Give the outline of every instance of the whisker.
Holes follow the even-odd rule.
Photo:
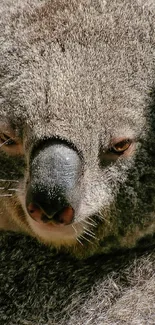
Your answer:
[[[93,235],[94,233],[94,231],[93,231],[87,227],[83,226],[83,228],[92,233]],[[86,224],[89,224],[87,222],[86,222]],[[82,221],[85,222],[85,220]],[[87,226],[87,225],[86,225],[86,226]]]
[[[10,191],[22,191],[20,189],[12,188],[10,188],[6,190]]]
[[[88,231],[93,234],[94,234],[94,232],[88,228],[84,226],[82,227],[87,231]]]
[[[91,234],[86,231],[84,231],[84,235],[85,234],[94,239],[96,238],[96,236]]]
[[[83,247],[83,244],[80,240],[78,236],[76,239]]]
[[[72,225],[72,227],[77,235],[77,232],[78,234],[76,227]]]
[[[79,244],[83,246],[83,244],[80,239],[80,235],[78,238],[77,234],[78,236],[78,232],[75,226],[76,225],[72,225],[73,230],[75,231],[76,237],[77,242],[81,243]]]
[[[110,224],[110,221],[106,219],[103,215],[103,213],[102,215],[99,211],[98,214],[95,215],[101,220],[103,220],[108,224]]]
[[[88,221],[89,219],[94,227],[98,225],[97,224],[92,218],[92,217],[89,216],[88,219]]]
[[[8,179],[10,180],[6,179],[8,180],[2,179],[0,179],[0,182],[18,182],[16,183],[20,182],[17,180],[12,180]]]
[[[76,236],[76,240],[83,246],[83,245],[78,236],[77,237],[78,232],[75,226],[72,225],[72,227],[75,232]]]
[[[0,194],[0,197],[12,197],[14,195],[10,194]]]
[[[95,233],[88,229],[89,228],[83,227],[84,229],[84,233],[90,234],[91,236],[95,236]]]
[[[81,239],[82,238],[90,243],[92,243],[89,239],[82,235],[81,234],[79,238]]]
[[[87,220],[82,221],[89,225],[93,227],[96,227],[97,224],[96,223],[90,222]]]
[[[17,192],[24,193],[24,189],[16,188],[10,188],[4,187],[0,187],[0,191],[11,192]]]

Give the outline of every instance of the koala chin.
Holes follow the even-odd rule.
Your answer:
[[[105,253],[138,245],[146,235],[153,236],[155,229],[155,98],[154,94],[155,8],[154,0],[146,1],[140,0],[105,1],[101,0],[41,1],[20,0],[16,2],[2,0],[1,9],[1,36],[2,40],[0,60],[1,87],[0,112],[0,225],[1,229],[24,232],[49,245],[68,250],[74,254],[87,256],[98,253]]]

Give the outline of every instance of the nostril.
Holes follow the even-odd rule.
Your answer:
[[[62,223],[60,224],[68,225],[72,223],[74,218],[74,209],[72,207],[68,206],[69,207],[66,207],[56,213],[55,214],[53,217],[53,221],[57,223]]]
[[[72,223],[74,218],[74,209],[70,206],[65,207],[57,212],[52,216],[50,217],[46,215],[43,211],[38,205],[34,203],[30,203],[27,207],[28,212],[31,217],[31,218],[40,223],[47,223],[51,221],[53,221],[53,223],[60,224],[68,225]]]
[[[34,203],[30,203],[27,208],[28,211],[30,215],[34,220],[39,221],[42,219],[42,214],[43,214],[41,209],[35,204]]]

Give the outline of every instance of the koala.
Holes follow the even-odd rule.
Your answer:
[[[1,190],[1,228],[25,232],[52,246],[65,249],[76,255],[89,256],[95,253],[107,253],[116,249],[134,247],[141,238],[153,234],[155,229],[154,168],[154,41],[154,3],[117,1],[113,3],[102,1],[56,1],[20,1],[16,4],[9,1],[3,1],[1,11],[2,22],[1,87],[0,136]]]
[[[0,37],[1,41],[0,70],[1,79],[0,96],[0,225],[1,232],[0,239],[1,254],[0,273],[2,283],[0,292],[1,308],[0,320],[2,324],[46,325],[65,324],[154,324],[154,243],[155,221],[155,110],[154,66],[155,58],[155,0],[78,0],[20,0],[16,1],[1,0],[1,24]],[[137,309],[133,316],[133,302]],[[12,235],[6,231],[13,231]]]
[[[0,59],[1,73],[0,145],[0,223],[1,229],[18,231],[34,237],[46,244],[66,251],[76,256],[85,257],[100,253],[107,253],[136,246],[140,240],[149,235],[153,236],[155,228],[155,178],[154,157],[155,147],[154,138],[155,132],[154,85],[155,1],[108,1],[98,0],[62,1],[20,0],[15,3],[9,0],[2,0],[1,9],[1,55]]]

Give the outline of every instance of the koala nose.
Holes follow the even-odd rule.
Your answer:
[[[74,212],[73,208],[69,206],[57,211],[59,212],[57,213],[55,213],[52,218],[52,222],[53,220],[54,223],[67,225],[71,223],[73,223],[72,222],[74,218]],[[50,221],[51,221],[51,218],[41,209],[42,208],[36,205],[38,204],[30,203],[27,208],[30,215],[34,220],[40,223],[46,223]]]
[[[40,223],[46,223],[52,221],[58,224],[62,224],[66,225],[72,223],[72,222],[74,218],[74,210],[69,204],[66,200],[61,190],[56,190],[56,188],[52,189],[52,196],[50,199],[47,192],[40,192],[38,191],[34,193],[30,187],[27,194],[27,210],[30,216],[36,221]]]
[[[27,211],[32,218],[41,223],[50,222],[52,221],[58,224],[64,224],[66,225],[72,223],[74,219],[74,213],[79,203],[80,196],[79,195],[79,182],[81,177],[82,167],[82,162],[76,150],[66,144],[60,142],[56,142],[51,144],[45,143],[44,146],[36,150],[31,160],[30,171],[30,180],[27,192],[26,203]]]

